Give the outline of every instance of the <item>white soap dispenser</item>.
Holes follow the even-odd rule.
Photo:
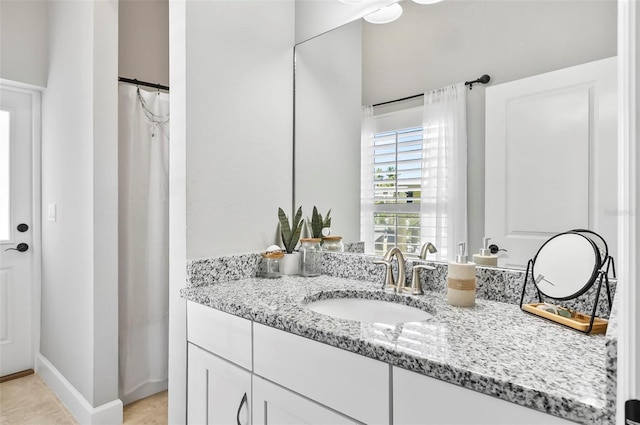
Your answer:
[[[474,254],[473,260],[477,265],[490,266],[498,266],[498,257],[492,254],[489,248],[489,240],[492,238],[487,237],[483,237],[483,248],[481,248],[479,254]]]
[[[475,305],[476,284],[475,263],[467,261],[466,248],[466,244],[462,242],[458,244],[458,253],[456,257],[456,261],[448,263],[447,290],[447,302],[451,305],[463,307],[471,307]]]

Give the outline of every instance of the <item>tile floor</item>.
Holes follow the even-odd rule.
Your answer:
[[[36,374],[5,382],[0,384],[0,425],[74,425],[78,423],[73,416],[64,406]],[[167,393],[166,391],[124,406],[124,425],[167,425]]]

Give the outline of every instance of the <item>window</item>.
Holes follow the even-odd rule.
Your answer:
[[[364,188],[361,207],[362,215],[362,236],[368,253],[382,254],[392,247],[397,246],[409,256],[419,254],[421,246],[421,215],[420,206],[423,197],[421,192],[423,152],[422,107],[418,106],[384,113],[377,112],[369,118],[370,133],[362,147],[362,184]]]
[[[0,110],[0,241],[5,241],[10,240],[11,236],[10,223],[10,135],[10,112],[6,110]]]
[[[383,253],[393,246],[397,246],[404,252],[408,254],[419,254],[420,248],[420,213],[421,187],[422,139],[422,127],[412,127],[382,132],[374,134],[374,148],[373,159],[374,167],[372,179],[374,190],[373,220],[374,224],[374,254]]]

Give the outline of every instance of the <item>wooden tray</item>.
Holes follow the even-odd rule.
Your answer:
[[[567,326],[585,333],[589,326],[591,316],[576,312],[574,317],[569,318],[538,309],[536,307],[544,303],[534,303],[530,304],[522,304],[522,309],[530,313]],[[601,334],[606,332],[608,321],[599,317],[595,317],[590,334]]]

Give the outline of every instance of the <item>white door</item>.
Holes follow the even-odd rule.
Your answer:
[[[187,424],[225,425],[230,424],[247,425],[251,423],[249,406],[251,394],[251,373],[190,343],[188,343]]]
[[[32,317],[33,311],[32,306],[34,266],[33,236],[34,232],[32,158],[34,134],[34,103],[39,104],[39,94],[3,86],[0,89],[0,377],[33,368],[34,356]]]
[[[577,228],[589,229],[598,233],[607,241],[610,253],[615,257],[617,242],[617,221],[614,211],[617,207],[616,135],[617,131],[617,80],[616,61],[614,57],[535,76],[487,88],[486,95],[485,196],[485,233],[498,247],[507,250],[499,255],[499,266],[523,268],[545,241],[555,234]]]

